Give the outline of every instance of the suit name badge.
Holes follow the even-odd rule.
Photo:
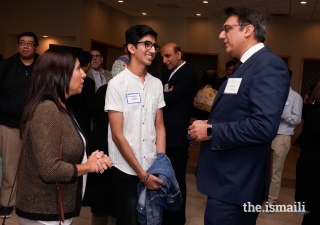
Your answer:
[[[168,83],[164,85],[164,90],[165,92],[168,91],[169,87],[169,83]]]
[[[224,91],[224,94],[237,94],[242,80],[242,78],[230,78],[229,77],[228,82]]]
[[[126,93],[127,104],[134,104],[141,103],[141,100],[140,93],[128,93],[127,95]]]

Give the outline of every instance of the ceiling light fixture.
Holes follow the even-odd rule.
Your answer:
[[[42,36],[46,38],[47,37],[49,36]]]
[[[123,0],[118,0],[119,3],[123,3]]]
[[[203,1],[204,4],[207,4],[209,2],[207,1]]]
[[[142,15],[147,15],[147,13],[142,13]]]
[[[201,14],[196,14],[197,16],[201,16]]]
[[[299,2],[302,4],[306,4],[308,2],[304,1]]]

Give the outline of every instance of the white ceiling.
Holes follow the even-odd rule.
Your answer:
[[[156,17],[197,17],[196,14],[200,13],[202,17],[225,17],[224,9],[228,7],[235,7],[237,6],[255,8],[262,12],[267,18],[278,18],[297,19],[320,20],[320,0],[306,0],[307,4],[304,5],[300,4],[300,0],[208,0],[209,4],[204,4],[202,0],[123,0],[123,3],[119,3],[118,0],[98,0],[130,16],[143,16],[142,13],[147,13],[147,16]]]

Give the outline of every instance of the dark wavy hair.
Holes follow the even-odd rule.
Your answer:
[[[66,98],[65,93],[69,94],[69,84],[72,76],[76,61],[76,57],[73,53],[62,48],[54,48],[46,51],[39,57],[35,64],[33,69],[30,88],[28,98],[21,121],[20,131],[20,135],[24,134],[26,127],[27,122],[31,120],[33,116],[36,109],[40,103],[46,100],[50,100],[54,102],[57,106],[59,110],[67,113],[68,106]],[[66,105],[67,109],[65,109],[61,104],[61,102]]]
[[[216,70],[210,68],[209,70],[208,68],[200,78],[199,82],[198,89],[199,90],[206,86],[206,85],[210,85],[215,89],[217,84],[218,76]]]
[[[249,8],[236,8],[230,7],[225,10],[226,13],[229,17],[234,15],[238,16],[238,20],[239,24],[243,24],[243,26],[239,26],[241,31],[244,27],[244,25],[250,24],[254,26],[254,36],[257,41],[264,43],[265,39],[266,39],[267,25],[266,20],[262,13],[257,10]]]

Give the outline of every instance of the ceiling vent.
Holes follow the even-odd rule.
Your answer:
[[[273,18],[284,19],[289,19],[289,17],[290,19],[289,14],[269,14],[269,18]]]
[[[157,4],[158,7],[165,9],[168,9],[181,8],[179,7],[175,4]]]

